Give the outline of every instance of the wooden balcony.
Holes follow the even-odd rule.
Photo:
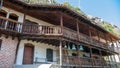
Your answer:
[[[26,35],[41,36],[63,36],[63,37],[68,39],[82,42],[88,44],[92,45],[96,47],[98,47],[112,51],[116,50],[112,47],[110,47],[106,44],[99,41],[95,39],[91,38],[88,36],[84,34],[80,33],[80,37],[78,39],[77,31],[75,31],[65,27],[63,29],[63,33],[61,33],[61,27],[57,26],[49,26],[41,25],[31,24],[33,25],[27,24],[28,25],[24,24],[23,24],[13,20],[4,18],[5,17],[0,17],[0,26],[1,34],[2,32],[8,34],[9,36],[9,33],[12,33],[12,35],[17,34],[21,35],[20,34],[24,35],[28,34]]]
[[[72,56],[64,56],[63,61],[63,66],[67,66],[80,67],[101,67],[109,65],[107,63],[107,61],[99,59],[88,58],[84,57]]]

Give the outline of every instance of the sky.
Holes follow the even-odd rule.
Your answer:
[[[79,6],[82,11],[86,14],[94,16],[101,18],[105,21],[110,22],[110,23],[115,25],[119,27],[120,27],[120,0],[78,0],[80,1],[76,0],[58,0],[59,2],[70,1],[68,2],[74,6]]]

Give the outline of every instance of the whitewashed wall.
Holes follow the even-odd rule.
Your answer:
[[[55,58],[57,58],[57,54],[56,54],[58,50],[58,48],[54,46],[42,43],[32,42],[33,41],[22,40],[20,43],[19,47],[18,52],[16,63],[18,65],[22,65],[23,58],[24,50],[24,45],[25,43],[29,43],[33,44],[35,49],[34,50],[34,59],[33,59],[35,63],[35,59],[36,57],[39,58],[46,58],[46,49],[48,48],[53,49],[53,61],[54,61],[58,60]],[[43,61],[44,63],[44,60]]]
[[[24,14],[16,11],[12,9],[4,7],[1,8],[6,11],[6,12],[10,14],[11,13],[13,13],[17,15],[18,17],[19,15],[18,22],[22,23],[24,18]]]

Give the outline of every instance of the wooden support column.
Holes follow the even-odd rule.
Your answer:
[[[24,10],[24,15],[23,20],[23,24],[20,28],[22,29],[20,31],[21,33],[24,28],[24,26],[26,18],[26,10]],[[25,9],[24,7],[23,9]]]
[[[76,22],[77,26],[77,31],[78,39],[80,42],[80,37],[79,26],[78,19]]]
[[[92,45],[92,40],[90,28],[88,25],[89,36],[90,38],[90,42]]]
[[[90,46],[90,58],[92,59],[92,63],[91,61],[92,64],[92,68],[94,66],[94,62],[92,54],[92,48]]]
[[[62,59],[63,61],[62,56],[62,39],[60,39],[59,48],[60,60],[60,68],[62,68]],[[61,32],[59,33],[63,34],[63,17],[61,12],[60,15],[60,24]]]
[[[3,28],[7,29],[8,23],[8,19],[5,23],[5,27]],[[9,17],[10,13],[9,10],[6,16],[7,20]]]
[[[99,50],[100,58],[102,67],[104,68],[104,63],[102,59],[102,54],[101,50]]]
[[[61,30],[61,34],[63,34],[63,16],[61,12],[60,15],[60,24]]]
[[[78,64],[80,64],[80,67],[79,68],[83,67],[82,66],[82,65],[79,55],[80,54],[79,47],[81,45],[77,45],[77,50],[78,58],[77,56],[78,60]],[[78,18],[76,21],[77,31],[78,41],[80,41],[80,36],[79,27]]]
[[[62,68],[62,40],[60,38],[59,48],[60,60],[60,68]]]
[[[96,30],[98,38],[99,43],[97,44],[100,45],[102,47],[100,44],[100,32]]]
[[[97,31],[96,30],[98,37],[98,41],[100,41],[100,34],[99,33],[101,32]]]
[[[106,41],[107,46],[108,44],[107,48],[109,49],[109,47],[106,35],[104,32],[104,37]]]

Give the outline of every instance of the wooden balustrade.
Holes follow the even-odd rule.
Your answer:
[[[57,26],[46,26],[33,24],[26,24],[28,25],[23,25],[23,30],[21,31],[25,34],[29,34],[40,35],[44,35],[42,34],[47,35],[57,35],[62,34],[60,32],[60,28]]]
[[[64,27],[63,30],[63,36],[70,39],[77,40],[78,40],[77,32],[68,28]]]
[[[16,21],[9,19],[3,18],[5,17],[0,17],[0,29],[6,30],[9,31],[17,32],[21,32],[22,26],[22,24]]]
[[[90,37],[81,33],[80,34],[80,39],[79,37],[80,41],[87,43],[90,43],[90,39],[91,41]]]
[[[104,60],[98,59],[88,58],[84,57],[72,56],[64,56],[63,61],[63,65],[68,66],[72,65],[73,66],[102,66],[100,67],[104,66],[107,66],[107,62]]]

